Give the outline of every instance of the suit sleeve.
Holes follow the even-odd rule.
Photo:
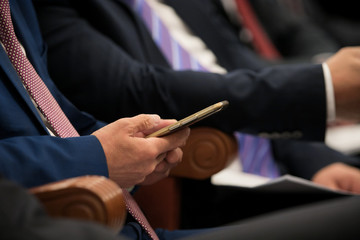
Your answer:
[[[68,138],[64,139],[48,136],[33,136],[31,137],[16,137],[0,140],[0,171],[5,177],[22,185],[28,187],[35,186],[67,178],[84,175],[99,175],[108,176],[108,172],[105,155],[100,143],[95,136],[86,136],[78,138]]]
[[[311,179],[315,173],[324,167],[336,162],[340,162],[356,167],[360,167],[360,161],[355,157],[348,156],[330,148],[323,143],[315,142],[306,142],[291,140],[283,140],[274,140],[272,145],[276,159],[283,171],[290,174],[308,179]]]
[[[252,0],[251,2],[262,24],[273,41],[284,56],[287,57],[300,60],[311,60],[311,58],[317,54],[326,53],[333,53],[337,51],[340,46],[330,35],[304,14],[304,16],[297,15],[291,13],[291,10],[286,8],[285,4],[273,0],[267,1],[265,5],[262,1],[256,0]]]
[[[222,75],[203,72],[181,71],[174,71],[168,68],[151,65],[131,58],[121,46],[108,34],[104,34],[101,26],[91,24],[81,17],[77,11],[67,7],[58,9],[54,6],[43,9],[39,14],[43,32],[49,46],[49,68],[52,77],[63,93],[81,109],[86,111],[105,121],[112,121],[120,117],[129,116],[141,113],[157,113],[166,118],[175,118],[179,119],[202,108],[221,100],[228,100],[231,104],[225,111],[200,123],[204,125],[217,127],[224,131],[231,133],[237,130],[250,133],[272,133],[276,132],[287,133],[300,133],[295,135],[304,139],[323,140],[325,130],[326,106],[323,73],[320,65],[310,65],[282,66],[264,69],[257,72],[244,70],[234,71],[226,75]],[[119,16],[118,12],[113,12],[117,14],[107,13],[106,17]],[[127,26],[131,32],[133,26]],[[120,6],[113,6],[114,11]]]

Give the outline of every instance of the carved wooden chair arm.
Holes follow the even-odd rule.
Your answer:
[[[50,216],[57,217],[66,217],[94,221],[106,225],[117,232],[121,229],[125,221],[127,212],[121,188],[111,180],[100,176],[82,176],[80,177],[72,178],[32,188],[28,190],[37,197],[42,202]]]
[[[206,127],[196,127],[191,130],[191,133],[186,144],[183,148],[183,161],[171,171],[171,176],[198,179],[205,179],[210,177],[214,174],[225,168],[230,163],[234,160],[237,154],[237,145],[235,137],[224,133],[214,128]]]

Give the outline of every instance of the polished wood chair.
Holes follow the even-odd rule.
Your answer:
[[[210,177],[224,168],[235,158],[237,151],[237,145],[234,137],[212,128],[204,127],[197,127],[192,130],[186,145],[183,148],[183,160],[177,167],[173,169],[169,177],[152,185],[140,187],[134,196],[140,206],[144,212],[152,226],[155,228],[159,227],[169,229],[176,229],[180,227],[181,213],[181,180],[184,178],[199,179],[205,179]],[[126,217],[126,211],[121,189],[112,180],[99,176],[82,176],[44,185],[30,189],[30,192],[37,196],[44,205],[50,215],[56,217],[66,217],[89,220],[110,226],[115,231],[119,231],[123,225]]]
[[[102,176],[81,176],[47,184],[29,189],[29,191],[37,197],[43,204],[49,215],[55,217],[73,218],[76,219],[93,221],[107,226],[117,232],[121,229],[125,221],[127,212],[121,188],[116,183],[109,179]]]

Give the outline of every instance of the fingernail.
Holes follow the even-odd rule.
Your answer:
[[[154,122],[154,124],[155,124],[159,123],[161,119],[159,115],[155,114],[154,114],[149,115],[153,118]]]
[[[188,127],[187,136],[189,136],[191,132],[191,131],[190,127],[189,129]]]

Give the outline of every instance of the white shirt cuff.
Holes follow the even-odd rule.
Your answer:
[[[323,62],[322,66],[324,75],[325,87],[326,92],[327,112],[327,122],[330,122],[335,121],[336,117],[335,99],[333,86],[332,82],[332,78],[330,70],[327,64]]]

